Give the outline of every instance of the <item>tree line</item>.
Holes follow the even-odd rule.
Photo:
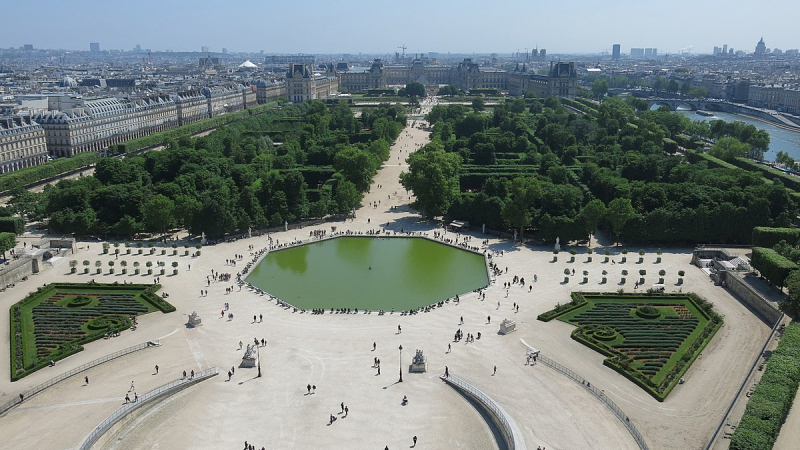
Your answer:
[[[788,226],[799,210],[793,195],[779,182],[764,179],[761,174],[734,168],[709,167],[708,161],[689,162],[674,144],[678,136],[728,138],[749,151],[768,149],[768,138],[739,125],[723,127],[716,123],[692,122],[687,117],[664,110],[636,110],[635,102],[612,98],[597,106],[597,114],[578,115],[567,111],[556,97],[544,99],[512,99],[484,114],[459,105],[434,107],[427,118],[433,125],[432,142],[409,157],[409,171],[400,176],[405,188],[414,192],[417,207],[426,217],[446,216],[497,229],[515,229],[543,240],[585,240],[599,226],[612,230],[617,238],[656,243],[692,243],[696,242],[749,243],[754,226]]]
[[[403,106],[384,105],[364,111],[359,119],[345,103],[330,108],[320,101],[310,101],[238,120],[202,138],[166,139],[164,150],[120,159],[104,158],[98,162],[93,176],[61,181],[38,194],[19,189],[14,191],[8,210],[32,220],[48,220],[50,231],[61,233],[128,236],[143,232],[162,232],[174,227],[185,227],[193,234],[206,233],[210,238],[248,229],[280,225],[305,218],[350,212],[358,205],[375,172],[388,157],[390,144],[398,137],[406,122]]]

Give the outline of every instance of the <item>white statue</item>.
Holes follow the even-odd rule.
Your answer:
[[[252,238],[252,234],[251,227],[248,227],[248,237],[251,238]]]
[[[203,233],[202,231],[201,236],[201,245],[206,245],[207,242],[204,231]]]
[[[285,231],[288,231],[288,221],[285,221]]]
[[[485,224],[486,223],[482,224],[482,233],[485,234],[486,232],[486,230],[485,232],[486,228]]]
[[[516,229],[514,232],[513,240],[516,242],[518,238],[518,233]]]
[[[560,251],[560,240],[557,236],[555,245],[554,247],[554,250]]]

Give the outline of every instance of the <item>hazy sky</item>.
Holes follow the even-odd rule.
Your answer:
[[[137,44],[155,50],[200,51],[201,46],[209,46],[212,51],[264,51],[268,53],[391,53],[405,43],[407,53],[424,52],[507,53],[534,47],[545,48],[551,53],[600,53],[618,42],[624,54],[632,47],[657,47],[660,53],[674,53],[693,44],[693,53],[710,53],[714,45],[724,45],[752,52],[762,34],[769,48],[800,48],[800,0],[725,1],[721,0],[672,0],[668,1],[636,0],[478,0],[239,0],[235,1],[183,0],[66,0],[31,4],[12,0],[0,0],[3,28],[0,46],[4,48],[32,44],[37,48],[89,49],[89,42],[99,42],[102,49],[131,49]]]

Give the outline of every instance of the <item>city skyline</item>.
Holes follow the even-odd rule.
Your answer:
[[[79,9],[37,9],[34,17],[29,9],[17,8],[6,11],[7,37],[0,42],[0,47],[19,47],[31,43],[35,48],[89,51],[89,43],[100,43],[100,50],[131,50],[138,44],[143,49],[198,52],[205,46],[210,51],[284,53],[336,54],[345,53],[390,54],[404,46],[407,54],[434,52],[469,53],[511,53],[546,47],[549,54],[610,54],[613,44],[621,44],[622,54],[629,54],[631,48],[658,48],[660,54],[676,53],[691,46],[694,54],[711,53],[714,46],[723,46],[752,53],[762,35],[768,48],[800,48],[800,41],[792,22],[793,14],[762,15],[734,8],[720,0],[699,3],[686,0],[675,0],[668,9],[661,5],[622,0],[613,4],[598,4],[584,0],[574,0],[569,6],[550,0],[545,0],[535,5],[519,0],[504,0],[493,3],[494,16],[486,14],[486,4],[473,0],[430,2],[390,0],[380,8],[364,0],[353,0],[335,3],[318,0],[306,2],[314,14],[298,15],[295,4],[247,0],[236,4],[233,20],[220,20],[220,3],[204,0],[193,2],[189,11],[173,1],[140,0],[134,10],[114,3],[85,0]],[[766,11],[800,11],[791,0],[769,0],[759,4]],[[92,26],[64,26],[90,20]],[[31,33],[33,25],[49,33]],[[387,32],[386,23],[397,24],[394,30]],[[403,23],[410,24],[405,34]]]

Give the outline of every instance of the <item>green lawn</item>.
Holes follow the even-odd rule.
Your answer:
[[[119,331],[129,328],[132,322],[131,317],[159,310],[166,312],[174,311],[174,307],[154,293],[160,286],[156,285],[80,284],[63,283],[45,286],[11,307],[11,372],[12,380],[18,379],[46,365],[49,361],[62,359],[81,350],[81,345],[103,337],[106,333]]]
[[[571,335],[574,339],[608,356],[604,363],[620,372],[647,390],[659,400],[663,400],[708,342],[722,323],[721,319],[703,299],[691,294],[609,294],[572,293],[580,306],[556,316],[559,320],[578,326]]]

